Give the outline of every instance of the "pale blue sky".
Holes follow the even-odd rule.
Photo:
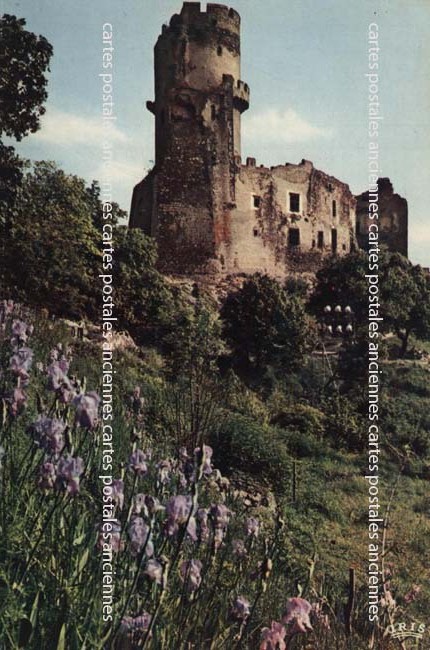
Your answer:
[[[430,212],[427,195],[430,157],[430,0],[283,0],[236,0],[230,4],[242,15],[242,79],[251,86],[251,105],[243,120],[243,156],[252,155],[263,164],[295,163],[304,158],[312,160],[316,166],[348,183],[355,194],[367,188],[367,89],[364,75],[367,70],[367,26],[374,21],[380,26],[381,97],[384,119],[380,141],[382,175],[390,177],[396,191],[408,198],[410,219],[410,257],[414,261],[430,267]],[[145,100],[153,98],[153,46],[164,22],[182,6],[178,0],[0,0],[0,11],[27,18],[27,29],[46,35],[53,45],[54,52],[49,79],[49,97],[44,125],[39,133],[26,138],[18,147],[21,154],[36,159],[53,159],[66,170],[83,176],[89,181],[100,176],[101,119],[100,111],[101,27],[106,20],[114,25],[116,114],[118,118],[113,136],[115,151],[115,198],[128,211],[133,186],[143,175],[153,159],[153,118],[145,108]]]

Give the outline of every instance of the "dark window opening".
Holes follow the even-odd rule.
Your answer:
[[[222,46],[218,46],[217,49],[217,54],[218,56],[222,56]]]
[[[259,208],[261,204],[261,200],[260,196],[254,195],[253,198],[253,207],[255,208]]]
[[[312,241],[312,248],[315,248],[316,244],[316,242],[314,238]]]
[[[212,120],[215,120],[217,115],[216,111],[216,107],[215,105],[211,105],[211,114]]]
[[[289,208],[290,212],[300,212],[300,194],[294,193],[289,193]]]
[[[346,251],[346,244],[343,244],[342,247],[343,251]]]
[[[324,248],[324,232],[322,231],[318,231],[318,248],[320,249]]]
[[[337,209],[336,202],[334,199],[332,202],[332,216],[335,217],[336,217],[337,213]]]
[[[171,110],[170,119],[175,122],[186,121],[192,120],[196,114],[196,108],[192,102],[191,98],[189,94],[182,93],[175,96],[175,103],[171,106]]]
[[[254,237],[258,237],[259,233],[259,232],[258,228],[254,228],[253,231],[253,233]]]
[[[288,245],[292,247],[295,246],[299,246],[300,244],[300,230],[297,228],[290,228],[288,234]]]
[[[333,228],[332,231],[332,251],[333,253],[336,252],[338,243],[337,234],[337,229]]]

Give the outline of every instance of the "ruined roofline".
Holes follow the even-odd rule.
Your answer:
[[[253,168],[257,170],[262,169],[260,170],[272,171],[278,169],[282,169],[291,167],[296,168],[302,167],[311,170],[315,168],[312,161],[307,160],[303,159],[298,164],[287,162],[285,164],[281,164],[270,166],[270,167],[263,164],[257,165],[255,157],[246,157],[246,164],[243,164],[240,166],[246,169]]]
[[[327,181],[336,183],[351,191],[349,184],[342,181],[336,177],[325,172],[315,167],[312,161],[302,159],[299,164],[287,162],[284,164],[273,165],[269,167],[263,164],[257,165],[255,157],[247,157],[245,164],[241,163],[241,169],[245,171],[252,169],[258,172],[267,172],[285,169],[298,169],[303,168],[321,174]]]
[[[326,180],[330,182],[333,181],[337,183],[345,188],[350,192],[352,196],[354,196],[350,188],[349,183],[347,183],[328,173],[316,168],[314,168],[315,171],[325,177]]]
[[[388,196],[396,197],[401,200],[406,201],[406,199],[394,191],[394,187],[389,177],[378,177],[377,182],[373,184],[370,193],[379,193]],[[367,189],[361,193],[356,195],[357,200],[367,200],[369,193],[369,189]]]

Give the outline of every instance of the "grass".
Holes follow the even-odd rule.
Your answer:
[[[269,424],[280,408],[286,414],[293,403],[288,393],[265,400],[255,393],[237,385],[226,402],[234,446],[218,460],[229,468],[229,477],[234,488],[239,462],[241,479],[248,480],[252,491],[261,479],[276,495],[280,515],[285,523],[270,584],[256,605],[256,633],[248,638],[248,650],[258,647],[259,628],[281,615],[287,597],[301,594],[310,599],[324,599],[333,611],[331,636],[321,628],[315,640],[317,650],[357,650],[366,647],[364,605],[367,576],[367,547],[368,485],[364,478],[367,459],[366,450],[354,453],[323,432],[323,411],[301,407],[298,411],[300,418],[291,425],[291,412],[285,430]],[[402,403],[402,420],[397,415],[396,430],[384,431],[391,445],[383,443],[380,468],[382,513],[386,508],[392,487],[399,473],[399,461],[392,449],[410,456],[408,470],[400,477],[393,502],[388,532],[386,562],[392,566],[392,592],[397,601],[400,615],[423,621],[430,608],[428,540],[430,532],[427,466],[429,459],[402,448],[417,412],[426,410],[430,402],[427,369],[418,364],[401,362],[385,364],[384,389],[388,403]],[[174,426],[179,415],[187,424],[184,402],[175,406],[179,386],[165,382],[163,358],[153,349],[117,351],[115,360],[117,392],[114,423],[116,451],[115,474],[123,473],[132,440],[150,440],[155,454],[163,455],[175,444]],[[55,538],[70,546],[75,578],[85,571],[85,564],[79,569],[92,534],[84,515],[94,520],[97,509],[97,488],[90,481],[83,494],[83,511],[71,504],[63,519],[55,520],[61,531],[50,527],[47,544],[35,558],[31,584],[20,594],[13,591],[4,572],[0,574],[0,588],[10,609],[8,621],[28,618],[36,596],[33,586],[49,577],[49,588],[59,595],[58,579],[66,580],[67,571],[60,566],[68,557],[64,546],[58,561],[54,545]],[[36,361],[45,360],[60,339],[65,347],[72,344],[74,356],[71,372],[85,381],[87,389],[100,390],[100,346],[92,342],[74,340],[62,324],[37,320],[32,343]],[[35,371],[32,376],[28,407],[14,427],[13,455],[24,458],[29,441],[25,430],[46,398],[44,372]],[[356,570],[357,604],[353,626],[356,635],[349,641],[345,639],[342,617],[348,594],[348,578],[351,565]],[[8,556],[24,561],[26,556],[20,545],[29,538],[24,519],[18,516],[8,535]],[[161,620],[166,629],[155,634],[152,648],[174,649],[176,634],[168,631],[169,611],[162,610]],[[129,397],[136,384],[140,386],[145,399],[144,418],[130,416]],[[273,506],[250,509],[265,523],[269,540],[275,512]],[[30,472],[23,494],[28,508],[36,506],[37,497]],[[25,646],[36,649],[44,637],[46,650],[58,650],[52,638],[60,639],[61,624],[51,637],[35,636],[39,644]],[[46,626],[50,616],[48,592],[39,603],[39,622]],[[418,582],[422,588],[417,602],[405,607],[404,596]],[[220,572],[220,585],[226,590],[236,563],[226,558],[227,574]],[[80,647],[80,635],[67,626],[67,638],[71,648]],[[304,648],[305,638],[302,634],[290,644],[291,650]],[[420,433],[422,439],[429,435],[428,419],[423,418]],[[58,601],[52,611],[52,617],[61,620],[62,603]],[[69,539],[66,527],[74,522],[77,535]],[[90,552],[87,570],[95,571],[96,559]],[[16,637],[16,625],[5,642],[15,649],[10,639]],[[136,613],[141,600],[135,594],[132,599]],[[8,368],[8,355],[3,351],[2,366]],[[13,504],[14,492],[9,489],[8,504]],[[318,428],[311,432],[306,430],[307,422]],[[94,639],[102,632],[93,626]],[[293,453],[298,454],[293,475]],[[83,616],[77,599],[74,608]],[[223,616],[227,616],[225,602],[222,606]],[[196,650],[207,645],[192,645]],[[221,426],[214,416],[213,425]]]

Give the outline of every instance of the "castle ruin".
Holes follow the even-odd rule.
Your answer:
[[[163,28],[155,46],[155,101],[147,101],[147,107],[155,118],[155,167],[134,189],[130,217],[130,227],[138,227],[157,239],[160,269],[166,273],[181,274],[202,273],[220,275],[261,272],[280,278],[296,272],[315,272],[324,257],[334,254],[343,255],[356,246],[356,201],[347,184],[317,169],[308,160],[268,168],[249,158],[242,165],[241,152],[241,114],[250,107],[250,89],[240,76],[240,16],[235,10],[219,4],[208,4],[204,12],[198,2],[184,2],[180,14],[175,14]]]
[[[394,192],[392,183],[389,178],[379,178],[377,183],[378,191],[379,223],[379,240],[380,244],[385,245],[389,250],[398,252],[407,257],[408,253],[408,206],[406,200]],[[356,218],[356,234],[358,245],[366,251],[368,244],[369,212],[368,210],[369,198],[369,190],[356,197],[357,201]]]

